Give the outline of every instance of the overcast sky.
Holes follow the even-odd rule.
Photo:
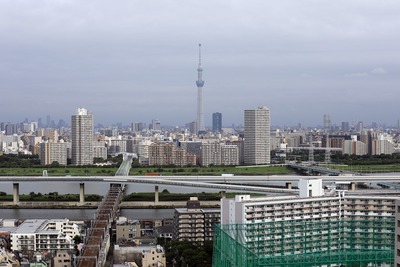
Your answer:
[[[243,110],[265,105],[271,110],[271,125],[322,125],[323,114],[329,114],[334,125],[343,121],[368,123],[375,122],[396,125],[400,115],[400,1],[396,0],[304,0],[280,1],[252,0],[161,0],[157,1],[113,0],[0,0],[0,121],[20,122],[26,118],[36,120],[49,114],[54,119],[62,118],[68,121],[78,107],[84,107],[93,112],[96,123],[109,124],[119,122],[126,124],[140,121],[149,123],[151,119],[159,119],[162,125],[183,125],[196,119],[198,43],[202,43],[202,58],[204,86],[203,93],[206,126],[211,124],[212,112],[222,112],[224,126],[243,124]]]

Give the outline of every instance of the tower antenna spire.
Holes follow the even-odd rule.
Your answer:
[[[199,66],[201,66],[201,43],[199,43]]]

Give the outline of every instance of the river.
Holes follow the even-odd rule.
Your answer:
[[[42,219],[63,218],[67,218],[71,220],[83,220],[92,219],[96,209],[0,209],[0,219]],[[149,219],[158,219],[171,218],[173,217],[174,209],[121,209],[120,215],[128,218],[129,219],[138,219],[142,220]]]
[[[77,220],[92,219],[96,209],[0,209],[0,219],[39,219],[62,218],[67,218],[73,220]],[[75,182],[67,182],[63,183],[57,182],[19,182],[20,194],[28,194],[31,192],[46,194],[53,192],[57,192],[60,194],[79,194],[79,183]],[[174,209],[121,209],[121,215],[130,219],[155,219],[172,218]],[[194,187],[170,186],[159,185],[159,193],[165,189],[172,193],[187,193],[210,192],[218,192],[221,190],[215,189],[200,188]],[[105,195],[109,188],[109,184],[100,182],[85,182],[85,194],[92,194]],[[126,190],[126,194],[137,192],[154,192],[155,184],[127,184]],[[12,182],[0,182],[0,192],[4,192],[11,195],[13,191],[13,186]],[[283,185],[284,182],[270,182],[267,184],[276,184]],[[241,193],[246,193],[246,191],[242,191]]]

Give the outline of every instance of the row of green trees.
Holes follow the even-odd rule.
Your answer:
[[[373,155],[354,155],[344,154],[337,152],[331,152],[330,159],[332,163],[350,165],[368,165],[391,164],[396,164],[400,163],[400,153],[389,154]],[[307,161],[310,153],[306,150],[295,150],[289,155],[287,155],[287,160]],[[325,162],[325,150],[314,150],[314,160],[317,162]]]
[[[44,166],[40,164],[40,160],[38,155],[27,155],[5,154],[0,156],[0,168],[41,168]],[[110,168],[114,168],[122,163],[123,159],[123,155],[119,155],[115,157],[110,157],[105,160],[97,158],[94,159],[94,162],[104,162],[111,161],[116,164],[109,166]],[[47,168],[57,168],[61,166],[58,162],[54,162],[49,165],[46,165]],[[107,167],[106,165],[102,168]],[[92,167],[91,165],[87,167]],[[70,166],[73,167],[75,166]]]
[[[20,195],[20,200],[23,201],[41,201],[62,202],[75,201],[79,201],[79,195],[77,194],[67,194],[61,195],[60,196],[58,192],[51,192],[47,194],[38,193],[32,192],[31,192],[27,195]],[[101,201],[102,197],[102,196],[94,194],[87,194],[89,195],[85,195],[85,201],[97,201],[95,202]],[[4,192],[0,192],[0,201],[12,201],[13,197],[12,195],[8,195]]]
[[[399,164],[400,162],[400,155],[399,153],[395,153],[393,154],[370,155],[355,155],[343,154],[345,155],[339,154],[333,154],[331,157],[331,161],[334,163],[350,165],[369,165],[392,164]]]

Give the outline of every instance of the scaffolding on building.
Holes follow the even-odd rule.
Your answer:
[[[343,219],[331,220],[297,220],[260,223],[217,225],[214,240],[213,267],[240,267],[295,266],[303,267],[321,266],[393,266],[394,259],[394,234],[395,222],[393,217],[384,217],[371,220],[347,220]]]

